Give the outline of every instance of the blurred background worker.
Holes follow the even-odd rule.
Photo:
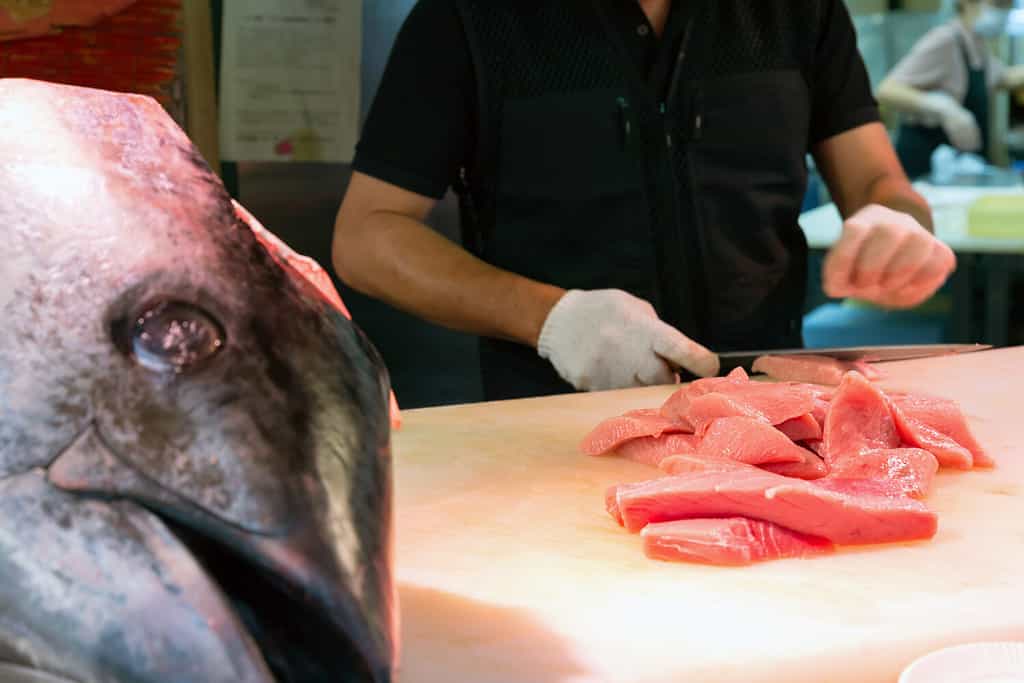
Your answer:
[[[1005,31],[1013,4],[1012,0],[957,0],[955,18],[927,32],[896,65],[881,84],[877,94],[878,102],[904,115],[896,134],[896,152],[911,179],[926,175],[931,169],[931,156],[940,145],[950,145],[963,152],[973,152],[990,161],[989,103],[991,93],[998,88],[1014,89],[1024,85],[1024,66],[1009,67],[987,50],[984,39],[997,37]]]

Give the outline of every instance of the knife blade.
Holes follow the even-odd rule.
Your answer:
[[[790,357],[796,357],[813,355],[824,356],[844,361],[884,362],[975,352],[993,348],[989,344],[910,344],[908,345],[886,345],[819,348],[773,349],[723,352],[718,354],[724,372],[742,365],[747,371],[758,357],[768,355]]]

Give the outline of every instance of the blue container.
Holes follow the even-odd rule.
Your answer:
[[[804,339],[807,347],[816,348],[840,346],[945,343],[949,336],[949,316],[939,310],[929,311],[914,310],[908,311],[891,311],[844,302],[823,304],[804,316]]]

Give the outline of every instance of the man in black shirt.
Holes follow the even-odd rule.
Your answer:
[[[848,12],[840,0],[419,0],[401,29],[358,145],[353,177],[336,222],[333,256],[336,271],[350,286],[436,323],[481,335],[480,357],[485,396],[494,399],[671,382],[678,372],[704,376],[718,372],[716,351],[799,346],[808,250],[797,220],[807,180],[805,154],[812,153],[844,218],[843,234],[824,263],[824,287],[831,296],[853,296],[891,307],[913,307],[933,294],[954,268],[953,252],[932,236],[930,210],[906,179],[879,118]],[[454,245],[421,222],[449,186],[460,194],[465,248]]]

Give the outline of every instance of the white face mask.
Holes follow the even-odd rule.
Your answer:
[[[981,36],[990,37],[999,35],[1004,32],[1008,23],[1010,13],[1010,9],[998,9],[986,4],[982,9],[974,24],[973,31]]]

